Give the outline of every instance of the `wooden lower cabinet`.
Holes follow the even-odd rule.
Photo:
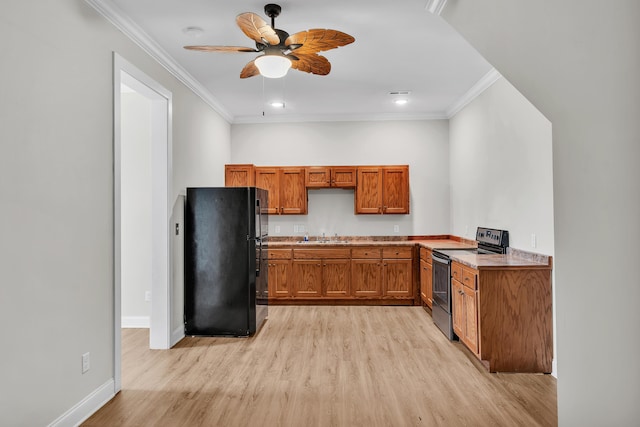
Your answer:
[[[394,297],[413,297],[413,248],[407,247],[385,247],[382,252],[383,282],[383,295]]]
[[[328,298],[337,299],[349,297],[350,291],[350,249],[302,249],[293,251],[293,274],[295,282],[292,296],[298,298]]]
[[[474,269],[453,261],[452,272],[457,271],[456,278],[452,278],[453,327],[461,342],[475,354],[490,372],[511,372],[550,373],[553,356],[551,277],[551,267],[494,267]]]
[[[293,260],[293,268],[295,284],[293,288],[293,297],[310,298],[319,298],[322,294],[322,262],[319,258],[315,260]]]
[[[337,260],[324,260],[322,267],[322,296],[332,298],[344,298],[350,296],[350,259],[339,259]]]
[[[413,305],[415,294],[413,283],[413,247],[364,247],[348,248],[328,245],[323,248],[297,248],[285,249],[286,253],[280,253],[281,249],[269,251],[269,299],[273,302],[291,303],[304,300],[315,301],[330,301],[367,300],[373,304],[394,304]]]
[[[273,249],[268,251],[268,293],[270,299],[277,298],[290,298],[292,294],[293,277],[292,272],[291,257],[292,249]]]
[[[474,354],[478,355],[478,332],[477,291],[470,289],[457,280],[452,280],[453,330],[459,338]]]
[[[432,274],[431,250],[426,248],[420,248],[420,293],[422,302],[431,309],[432,307],[432,292],[433,294],[432,283],[433,278]]]
[[[383,281],[384,285],[383,290],[385,296],[404,297],[411,297],[413,294],[412,269],[412,259],[383,259]]]
[[[382,296],[382,264],[381,260],[382,252],[381,248],[352,248],[351,271],[352,271],[351,286],[352,296],[358,298],[378,298]]]

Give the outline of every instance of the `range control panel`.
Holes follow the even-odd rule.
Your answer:
[[[509,247],[509,240],[508,231],[504,230],[493,229],[481,227],[477,227],[476,239],[479,243],[483,243],[503,247]]]

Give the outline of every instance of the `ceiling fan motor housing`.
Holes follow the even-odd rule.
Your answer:
[[[280,6],[276,4],[266,4],[264,8],[265,14],[273,20],[274,18],[278,17],[281,12],[281,6]]]

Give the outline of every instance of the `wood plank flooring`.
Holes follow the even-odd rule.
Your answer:
[[[556,380],[548,375],[522,374],[488,374],[459,343],[450,343],[433,324],[430,316],[420,307],[356,306],[271,306],[266,324],[254,338],[186,338],[170,351],[148,350],[148,330],[123,330],[122,391],[110,402],[85,422],[85,426],[466,426],[557,426]]]

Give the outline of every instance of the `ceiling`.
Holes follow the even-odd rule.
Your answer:
[[[446,118],[484,83],[495,73],[491,65],[441,18],[427,10],[428,0],[328,0],[311,2],[307,0],[281,0],[282,12],[276,20],[276,27],[292,33],[314,28],[328,28],[342,31],[355,37],[355,43],[321,53],[332,63],[331,72],[325,77],[292,70],[283,79],[269,79],[258,76],[246,79],[238,78],[245,64],[256,57],[257,53],[212,53],[183,50],[184,45],[223,45],[255,47],[254,43],[236,25],[235,17],[242,12],[255,12],[266,21],[271,21],[264,13],[265,0],[87,0],[190,86],[232,123],[275,121],[365,120]],[[400,106],[392,103],[394,91],[410,91],[408,104]],[[285,108],[274,108],[268,104],[275,100],[284,100]],[[203,30],[198,36],[184,30],[189,27],[198,27]]]

